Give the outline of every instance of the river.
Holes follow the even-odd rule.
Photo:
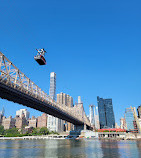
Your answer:
[[[111,140],[113,141],[107,140],[97,140],[87,139],[85,140],[0,140],[0,158],[12,158],[10,157],[17,158],[33,158],[31,157],[40,158],[140,158],[141,156],[141,141],[117,141]]]

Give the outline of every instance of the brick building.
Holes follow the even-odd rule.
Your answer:
[[[11,117],[13,116],[10,116],[7,118],[3,116],[2,121],[2,126],[4,126],[4,129],[9,129],[15,127],[15,119]]]
[[[43,113],[41,117],[40,115],[37,119],[37,126],[38,128],[47,127],[47,114]]]
[[[31,119],[29,119],[29,124],[28,125],[29,127],[33,127],[36,128],[37,126],[37,120],[33,115]]]
[[[15,118],[16,122],[15,123],[16,128],[20,129],[23,128],[28,125],[28,123],[24,115],[24,113],[21,117],[17,116]]]

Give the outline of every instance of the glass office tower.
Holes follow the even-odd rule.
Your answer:
[[[113,109],[112,99],[105,99],[97,97],[98,106],[99,120],[100,125],[100,129],[105,128],[115,128],[115,119]]]
[[[125,119],[127,127],[127,130],[134,130],[134,126],[133,123],[134,119],[133,110],[130,108],[126,108],[125,113]]]
[[[49,93],[50,97],[54,100],[56,100],[56,73],[55,72],[51,72],[50,75],[50,89]]]

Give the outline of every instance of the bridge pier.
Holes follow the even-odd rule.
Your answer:
[[[86,124],[82,125],[74,125],[74,130],[76,131],[87,130],[88,129]]]
[[[81,135],[82,130],[85,134],[85,131],[90,130],[91,130],[93,129],[85,124],[82,125],[74,125],[74,130],[72,131],[70,131],[69,135],[72,136],[77,136]]]

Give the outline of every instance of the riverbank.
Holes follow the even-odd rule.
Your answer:
[[[41,139],[43,140],[48,139],[46,140],[50,139],[74,139],[79,140],[82,139],[80,140],[87,139],[92,139],[107,140],[114,140],[118,141],[123,140],[137,140],[141,141],[141,136],[139,137],[134,137],[133,135],[129,135],[129,133],[126,137],[122,138],[107,137],[103,138],[89,137],[79,136],[81,137],[76,136],[73,138],[73,135],[72,138],[68,138],[68,136],[66,135],[49,135],[35,136],[31,136],[15,137],[0,137],[0,140],[36,140]]]
[[[16,137],[0,137],[0,140],[28,140],[26,139],[30,140],[34,140],[35,138],[35,140],[40,139],[64,139],[68,136],[66,135],[44,135],[42,136],[30,136]]]

